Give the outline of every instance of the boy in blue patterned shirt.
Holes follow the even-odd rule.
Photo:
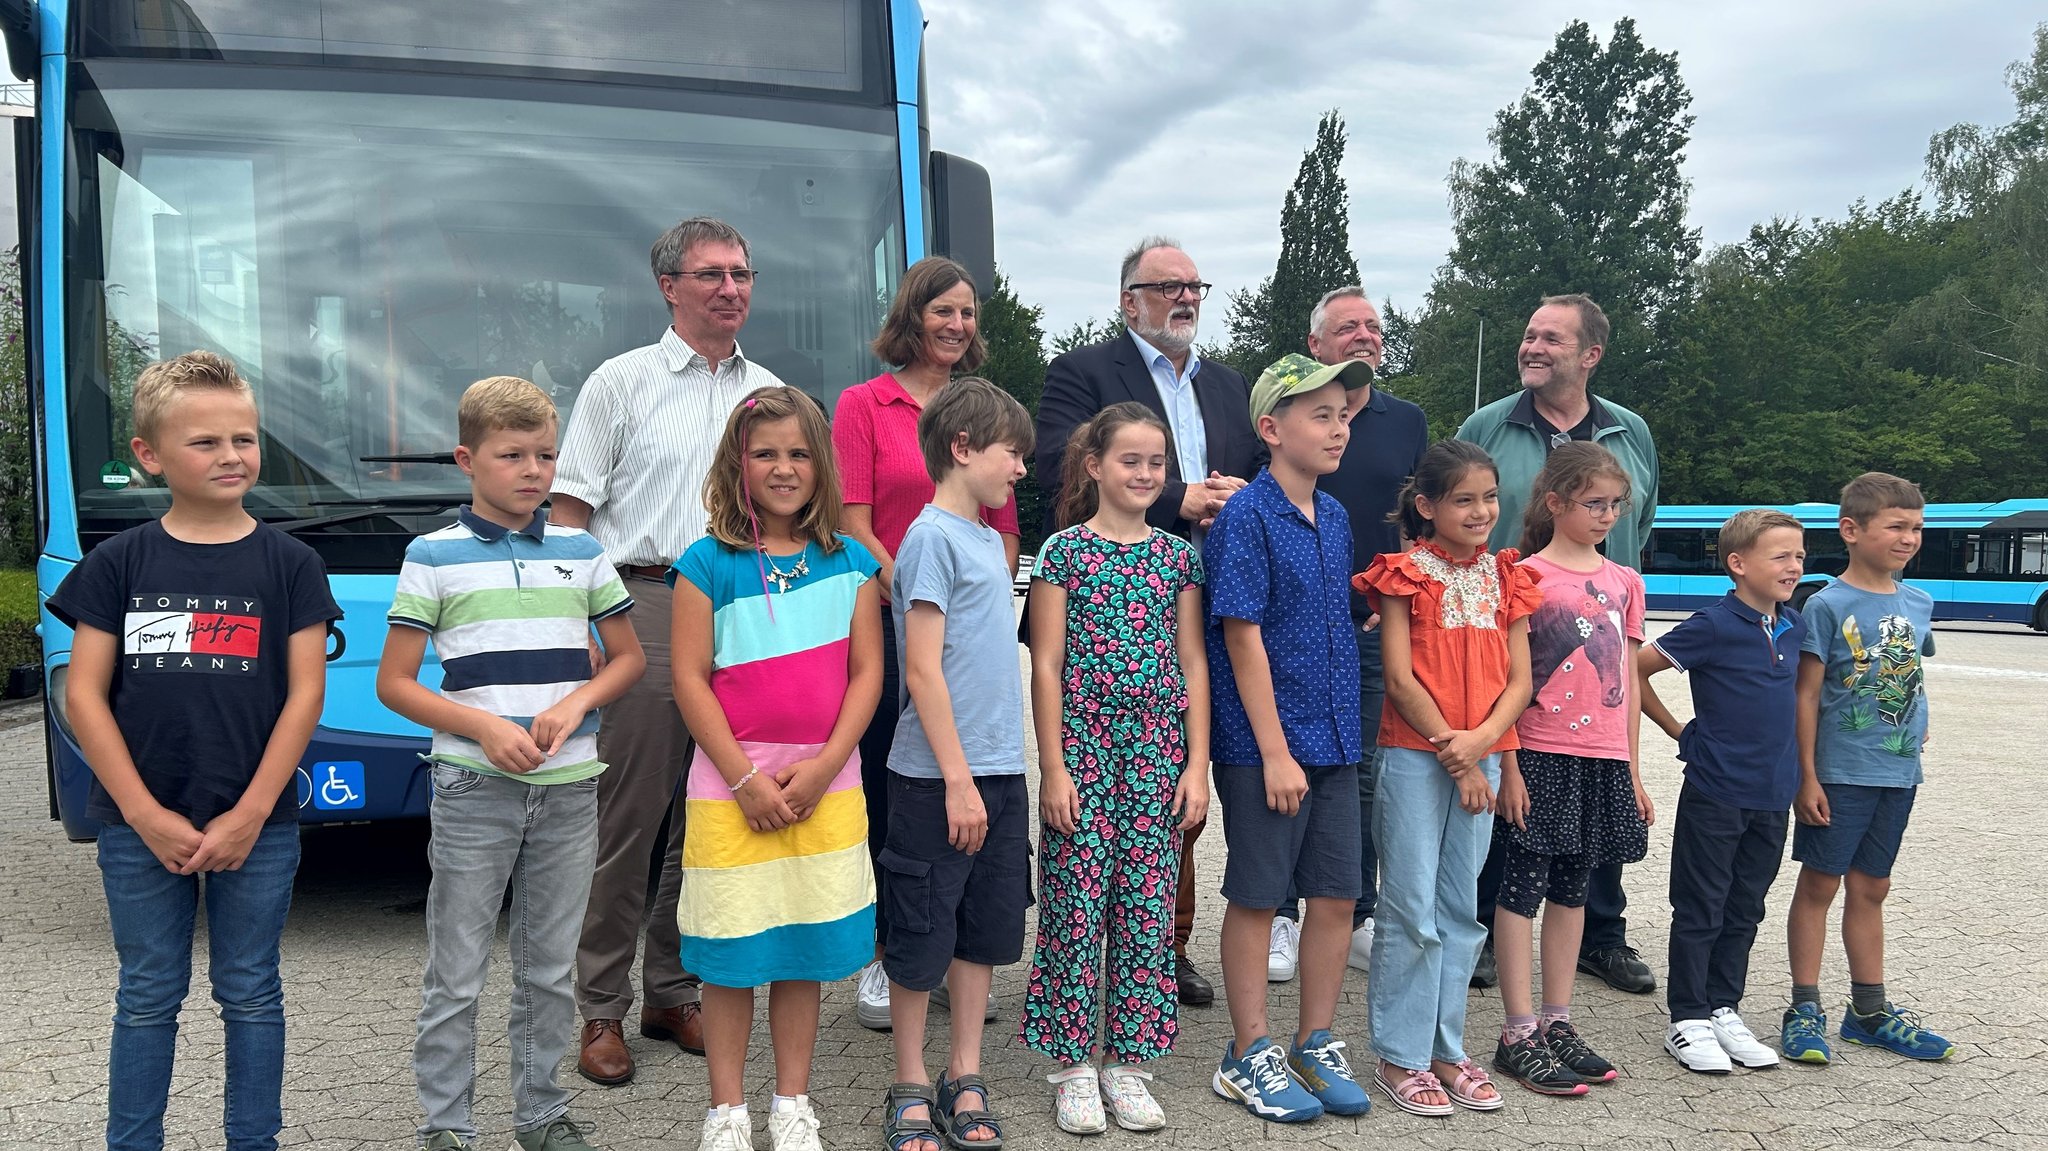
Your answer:
[[[571,1120],[557,1068],[574,1035],[575,1012],[571,980],[596,854],[597,712],[641,677],[645,657],[625,613],[634,605],[601,546],[584,531],[550,524],[539,506],[550,490],[556,459],[557,415],[551,400],[535,384],[513,377],[494,377],[474,383],[460,399],[455,461],[471,479],[473,500],[450,526],[411,541],[401,570],[377,684],[379,698],[395,712],[433,730],[428,953],[414,1055],[415,1082],[425,1117],[417,1132],[427,1151],[462,1151],[477,1135],[471,1111],[477,1009],[507,883],[511,883],[515,1006],[509,1027],[516,1144],[523,1151],[587,1149],[583,1128]],[[419,683],[420,664],[431,637],[442,668],[440,692]],[[593,623],[608,658],[601,672],[591,675],[588,636]]]
[[[1945,1060],[1954,1047],[1887,1000],[1884,984],[1883,902],[1922,774],[1921,752],[1929,730],[1921,657],[1933,654],[1930,595],[1897,579],[1921,546],[1924,500],[1916,484],[1876,471],[1853,479],[1841,492],[1839,529],[1850,556],[1844,576],[1809,598],[1804,613],[1808,627],[1797,682],[1800,780],[1792,856],[1802,864],[1788,922],[1788,942],[1794,990],[1781,1037],[1788,1058],[1823,1064],[1830,1059],[1818,986],[1830,905],[1847,877],[1842,932],[1850,970],[1852,996],[1839,1028],[1839,1038],[1921,1060]]]

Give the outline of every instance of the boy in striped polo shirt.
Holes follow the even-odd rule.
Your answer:
[[[516,991],[509,1029],[516,1142],[525,1151],[588,1148],[584,1129],[568,1118],[568,1096],[556,1073],[575,1032],[572,974],[596,853],[597,712],[640,678],[646,661],[625,613],[633,603],[602,547],[584,531],[551,524],[540,507],[554,476],[558,418],[550,398],[523,378],[494,377],[472,384],[459,402],[456,462],[472,480],[472,503],[461,508],[456,523],[411,542],[401,570],[377,689],[391,710],[433,730],[428,953],[414,1056],[417,1091],[425,1117],[417,1132],[428,1151],[471,1148],[475,1017],[507,883],[512,885],[510,933]],[[418,681],[421,660],[430,637],[440,660],[443,681],[438,693]],[[593,624],[609,659],[591,676],[587,640]]]

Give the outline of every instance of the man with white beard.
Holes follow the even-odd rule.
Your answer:
[[[1061,485],[1061,462],[1074,430],[1110,404],[1139,402],[1158,414],[1170,428],[1167,483],[1146,517],[1152,525],[1193,541],[1230,496],[1256,474],[1264,452],[1250,420],[1249,386],[1239,373],[1220,363],[1204,363],[1193,347],[1202,303],[1211,288],[1176,241],[1153,235],[1140,241],[1124,258],[1120,272],[1120,306],[1129,331],[1110,340],[1064,353],[1049,364],[1036,419],[1036,473],[1047,498],[1047,535],[1062,526],[1051,521]],[[1194,911],[1193,847],[1201,829],[1199,825],[1184,836],[1175,919],[1174,948],[1180,1002],[1203,1007],[1213,1002],[1213,987],[1187,959],[1186,948]]]

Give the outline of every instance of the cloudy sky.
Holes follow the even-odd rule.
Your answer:
[[[1960,121],[2001,124],[2012,115],[2003,69],[2031,52],[2033,26],[2048,14],[2035,0],[1962,0],[1952,3],[1822,0],[1637,3],[1461,0],[1295,0],[1275,4],[1219,0],[925,1],[933,146],[979,160],[994,182],[998,260],[1025,300],[1045,307],[1048,334],[1111,310],[1121,252],[1147,231],[1177,235],[1217,290],[1203,316],[1204,336],[1221,338],[1226,291],[1255,284],[1271,271],[1279,250],[1278,209],[1324,109],[1341,109],[1351,137],[1343,172],[1350,188],[1352,246],[1370,293],[1407,309],[1418,304],[1452,243],[1444,177],[1455,158],[1491,159],[1487,135],[1496,111],[1520,98],[1533,67],[1569,20],[1586,19],[1604,44],[1617,18],[1633,14],[1648,46],[1677,53],[1697,119],[1686,165],[1693,221],[1710,245],[1742,240],[1751,224],[1777,216],[1838,216],[1859,196],[1876,202],[1918,182],[1929,135]]]

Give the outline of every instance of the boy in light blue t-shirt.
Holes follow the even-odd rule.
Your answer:
[[[1928,712],[1921,658],[1933,654],[1931,596],[1897,578],[1920,548],[1924,501],[1916,484],[1884,473],[1866,473],[1847,484],[1841,493],[1839,527],[1850,557],[1844,576],[1810,598],[1803,614],[1808,625],[1797,682],[1797,729],[1801,775],[1792,855],[1802,866],[1787,927],[1794,1003],[1785,1016],[1781,1039],[1787,1057],[1816,1064],[1830,1061],[1817,985],[1830,905],[1847,877],[1842,932],[1851,974],[1851,999],[1838,1030],[1839,1038],[1923,1060],[1946,1059],[1954,1047],[1887,1000],[1884,984],[1882,907],[1922,773],[1921,751],[1927,737]]]

